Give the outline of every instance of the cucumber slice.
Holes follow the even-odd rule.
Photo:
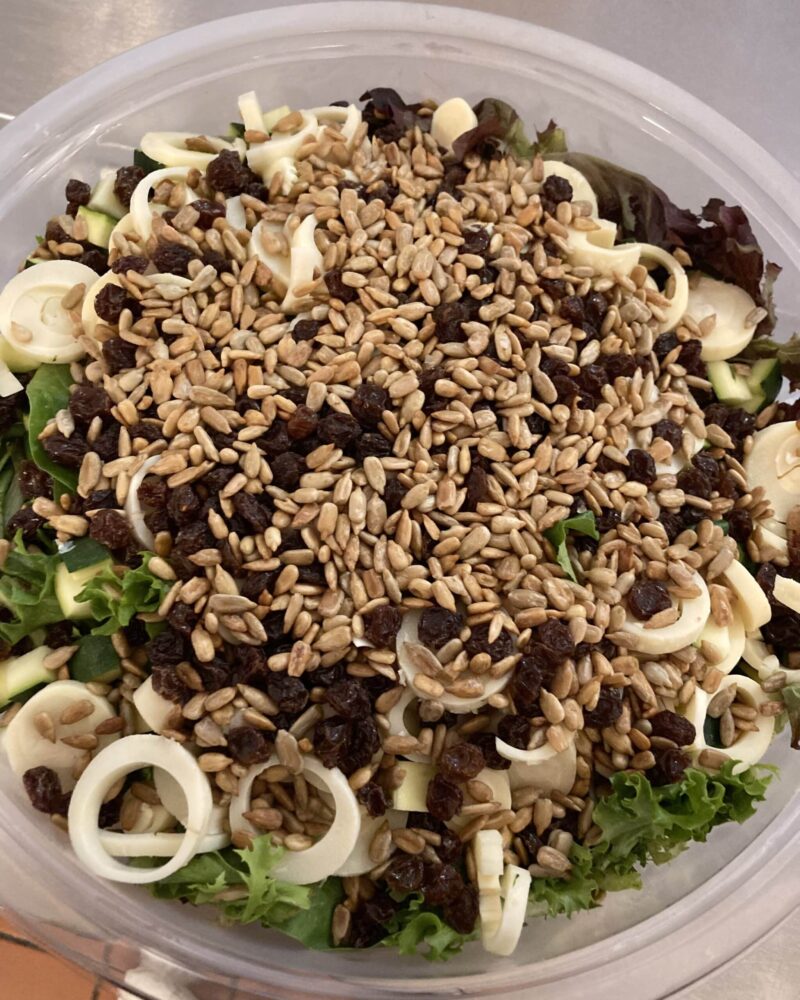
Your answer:
[[[720,401],[729,405],[740,406],[752,402],[753,394],[745,378],[737,373],[727,361],[711,361],[707,363],[708,376],[717,397]]]
[[[84,589],[89,581],[111,566],[112,562],[109,557],[101,562],[93,564],[71,572],[64,562],[59,563],[55,576],[55,594],[65,618],[72,620],[78,620],[90,618],[92,613],[90,603],[77,601],[78,596]]]
[[[83,537],[60,550],[61,561],[65,564],[70,573],[108,561],[110,556],[107,548],[89,537]]]
[[[11,701],[17,700],[28,691],[55,680],[55,674],[44,667],[43,663],[45,658],[52,650],[44,645],[21,656],[13,657],[0,662],[0,709]]]
[[[239,122],[230,122],[228,129],[228,136],[231,138],[243,138],[245,130],[243,123]]]
[[[93,681],[101,683],[108,683],[120,677],[120,661],[110,637],[97,635],[87,635],[81,639],[78,650],[71,659],[69,665],[71,678],[86,683]]]
[[[24,267],[26,269],[35,265],[42,262],[44,258],[36,257],[32,256],[28,256],[25,260]]]
[[[133,157],[134,165],[142,168],[148,173],[164,168],[164,164],[154,160],[146,154],[141,149],[135,149]]]
[[[780,362],[775,358],[757,360],[753,365],[747,383],[754,395],[762,393],[765,403],[770,403],[776,398],[780,390],[782,382],[782,376]]]
[[[116,178],[116,171],[109,170],[104,172],[93,190],[87,207],[92,211],[102,213],[113,218],[117,221],[126,214],[126,209],[115,194],[114,189]]]
[[[108,249],[111,233],[117,223],[117,219],[105,213],[92,210],[85,206],[80,206],[77,213],[86,221],[88,228],[88,241],[96,246]]]

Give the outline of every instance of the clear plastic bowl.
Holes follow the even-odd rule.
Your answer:
[[[45,218],[63,204],[63,185],[69,176],[93,177],[99,167],[126,162],[131,147],[147,129],[220,130],[235,116],[237,94],[255,87],[266,106],[284,103],[301,107],[358,96],[371,85],[390,85],[408,95],[478,99],[491,93],[512,103],[530,125],[544,125],[552,115],[566,128],[571,148],[594,152],[639,170],[667,189],[677,202],[696,208],[716,194],[745,207],[769,256],[785,268],[777,291],[784,332],[800,318],[800,195],[797,184],[770,156],[731,124],[676,87],[631,63],[561,34],[492,15],[405,3],[342,3],[285,8],[237,16],[175,34],[113,59],[44,99],[4,129],[0,146],[0,213],[7,233],[0,249],[0,276],[11,276]],[[152,900],[145,891],[102,882],[79,869],[60,833],[31,809],[5,764],[0,769],[0,850],[5,860],[0,899],[32,935],[63,954],[152,1000],[196,998],[251,998],[449,996],[537,996],[537,1000],[616,997],[632,983],[640,1000],[666,996],[740,953],[778,923],[800,900],[800,849],[792,837],[800,822],[797,788],[800,766],[783,738],[771,755],[782,771],[756,817],[742,827],[723,828],[664,868],[648,871],[643,892],[612,895],[601,909],[568,920],[531,921],[513,958],[491,959],[476,945],[448,965],[433,965],[378,949],[360,954],[311,953],[261,928],[223,929],[207,911]]]

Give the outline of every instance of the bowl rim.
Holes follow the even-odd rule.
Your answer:
[[[100,93],[114,79],[147,74],[173,61],[176,45],[195,55],[256,37],[262,26],[273,36],[286,37],[305,31],[311,17],[318,33],[336,35],[348,30],[413,30],[463,42],[491,40],[494,45],[579,63],[586,75],[651,107],[653,127],[671,132],[685,146],[691,133],[691,160],[710,164],[722,155],[726,160],[725,182],[730,190],[748,192],[759,177],[759,196],[769,231],[800,268],[800,183],[752,138],[698,99],[649,70],[594,45],[538,25],[480,11],[387,0],[370,8],[370,25],[364,26],[364,4],[355,0],[275,8],[231,16],[172,33],[115,56],[45,96],[4,127],[0,153],[0,177],[21,161],[36,162],[55,132],[68,131],[71,119],[86,111],[86,93]],[[639,940],[633,949],[625,940],[632,928],[570,953],[545,960],[539,967],[542,987],[569,974],[569,965],[580,964],[586,984],[604,982],[621,960],[643,959],[652,971],[681,960],[684,982],[696,980],[748,946],[787,915],[800,898],[800,877],[795,872],[797,848],[792,849],[788,805],[739,856],[737,873],[728,866],[675,903],[635,926]],[[530,981],[530,969],[497,964],[490,971],[474,975],[446,975],[437,979],[403,978],[400,966],[390,980],[359,976],[355,966],[347,976],[351,996],[393,996],[424,989],[427,995],[514,995]],[[168,939],[146,920],[153,910],[137,899],[122,913],[98,891],[92,891],[93,919],[140,942],[143,949],[190,969],[203,942],[200,935]],[[770,906],[757,908],[758,919],[725,927],[725,942],[710,953],[697,946],[705,935],[753,897],[754,879],[741,879],[742,871],[759,874],[758,895],[769,889]],[[308,978],[296,964],[269,968],[273,989],[294,990],[308,988]],[[14,817],[13,834],[20,846],[38,839],[34,817]],[[342,973],[316,973],[320,995],[341,996]],[[56,882],[62,890],[77,887],[81,871],[60,871]],[[9,810],[0,811],[0,828],[11,834]],[[14,199],[14,186],[0,196],[0,210]],[[211,963],[225,955],[205,951]],[[231,973],[219,965],[215,972],[227,978]],[[702,912],[706,930],[695,925]]]

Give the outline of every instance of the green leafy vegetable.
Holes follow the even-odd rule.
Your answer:
[[[77,474],[73,470],[67,469],[56,463],[48,456],[39,440],[39,436],[46,425],[58,411],[68,406],[72,381],[69,365],[43,365],[38,368],[26,388],[30,409],[28,428],[28,444],[31,457],[39,468],[49,473],[53,477],[55,489],[59,492],[74,493],[77,487]]]
[[[140,149],[134,149],[133,161],[134,165],[142,168],[147,174],[163,168],[165,165],[151,158]]]
[[[781,374],[786,376],[789,380],[793,389],[800,387],[800,334],[795,334],[784,344],[767,337],[758,337],[753,339],[742,354],[743,360],[756,360],[768,358],[777,358],[780,364]]]
[[[111,557],[108,549],[90,537],[82,537],[68,547],[62,548],[60,552],[61,558],[69,571],[73,572],[99,563]]]
[[[792,740],[791,745],[793,749],[800,749],[800,683],[795,683],[784,686],[781,691],[781,696],[786,707],[786,711],[791,729],[791,734]]]
[[[63,614],[55,595],[54,587],[55,573],[59,560],[57,555],[44,553],[25,548],[21,534],[19,532],[0,572],[0,604],[11,612],[12,618],[8,621],[0,622],[0,638],[13,645],[35,630],[62,620]]]
[[[392,916],[386,926],[389,933],[380,943],[384,946],[396,947],[402,955],[412,955],[422,949],[425,958],[432,961],[446,960],[457,954],[467,942],[476,939],[478,935],[477,931],[467,935],[461,934],[446,923],[433,911],[425,907],[424,899],[421,893],[414,893],[405,898],[401,907]]]
[[[590,537],[596,540],[599,539],[594,513],[587,510],[577,515],[561,520],[551,528],[545,531],[545,535],[556,549],[556,560],[563,570],[573,581],[577,580],[567,547],[567,536],[570,531],[579,534]]]
[[[529,159],[538,153],[556,154],[566,151],[566,143],[564,133],[552,120],[543,131],[537,131],[536,141],[532,142],[527,138],[522,120],[514,108],[504,101],[497,98],[487,97],[473,107],[479,123],[472,129],[460,136],[453,145],[453,155],[461,161],[472,149],[489,155],[496,150],[508,151],[521,158]]]
[[[550,915],[569,914],[598,904],[604,892],[641,887],[640,869],[650,861],[661,864],[675,857],[692,841],[705,841],[712,828],[727,822],[743,822],[755,813],[755,803],[762,801],[775,770],[764,765],[752,767],[738,775],[733,775],[734,762],[728,761],[716,775],[690,768],[679,783],[655,787],[641,774],[622,772],[611,777],[612,791],[597,803],[592,818],[602,832],[602,839],[594,847],[574,846],[571,853],[572,871],[567,879],[534,879],[530,896]]]
[[[122,627],[129,625],[134,616],[140,612],[152,612],[156,610],[170,589],[171,583],[155,576],[148,568],[152,554],[145,552],[141,566],[133,570],[127,569],[121,577],[117,575],[112,568],[107,568],[91,580],[77,598],[78,602],[89,602],[94,621],[101,623],[91,630],[97,635],[110,635]]]

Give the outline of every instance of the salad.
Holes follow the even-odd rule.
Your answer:
[[[446,959],[477,937],[492,955],[511,955],[527,919],[598,907],[607,891],[638,887],[644,865],[666,862],[720,824],[750,818],[775,771],[760,762],[784,726],[800,741],[800,416],[790,391],[800,377],[798,342],[775,343],[772,289],[779,268],[766,262],[743,211],[712,198],[699,214],[678,207],[645,177],[569,148],[556,123],[529,139],[516,112],[499,99],[405,102],[393,89],[374,88],[355,103],[265,111],[251,91],[225,137],[151,131],[127,164],[66,185],[67,205],[0,293],[0,557],[2,749],[34,808],[48,815],[89,873],[218,911],[226,924],[261,923],[317,949],[386,946]]]

